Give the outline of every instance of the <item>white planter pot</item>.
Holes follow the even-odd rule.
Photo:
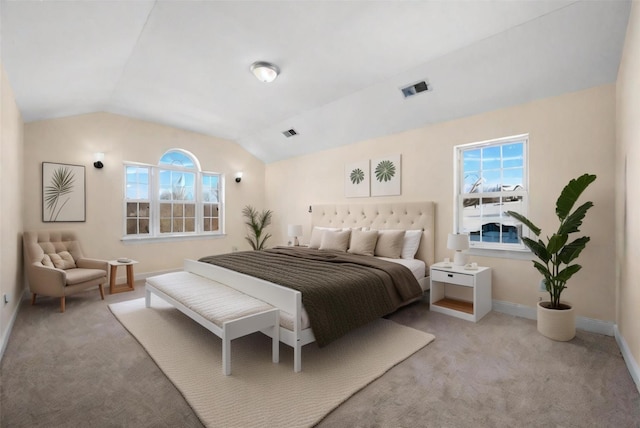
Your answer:
[[[564,310],[548,309],[540,305],[545,302],[539,302],[537,306],[537,327],[539,332],[543,335],[551,339],[558,341],[569,341],[575,337],[575,312],[573,307]],[[566,302],[564,304],[569,305]]]

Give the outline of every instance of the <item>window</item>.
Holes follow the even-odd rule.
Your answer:
[[[174,149],[164,153],[157,166],[125,163],[125,237],[163,237],[218,234],[222,233],[222,202],[220,198],[222,185],[222,174],[202,172],[195,156],[183,150]]]
[[[521,242],[522,226],[505,214],[510,210],[526,214],[528,205],[528,188],[527,153],[528,135],[520,135],[500,139],[463,145],[455,147],[455,185],[456,191],[454,227],[455,231],[470,234],[470,248],[523,251],[527,248]]]

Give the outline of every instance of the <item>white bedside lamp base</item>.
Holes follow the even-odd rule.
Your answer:
[[[456,251],[454,255],[454,257],[453,264],[457,266],[463,266],[467,264],[468,260],[468,255],[465,253],[461,251]]]
[[[458,266],[462,266],[466,264],[468,260],[467,254],[463,252],[469,248],[469,236],[466,234],[459,234],[449,233],[447,241],[447,248],[451,250],[455,250],[454,257],[454,265]]]

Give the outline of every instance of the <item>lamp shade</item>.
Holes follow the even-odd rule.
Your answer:
[[[291,237],[297,237],[302,236],[302,225],[288,225],[288,236]]]
[[[466,234],[459,234],[449,233],[447,243],[447,248],[452,250],[461,251],[465,250],[469,248],[469,236]]]

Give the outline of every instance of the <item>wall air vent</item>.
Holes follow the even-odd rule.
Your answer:
[[[296,132],[293,128],[282,132],[283,135],[288,138],[294,136],[298,134],[297,131]]]
[[[401,88],[402,94],[406,98],[413,96],[419,93],[432,90],[425,81],[420,81],[420,82]]]

